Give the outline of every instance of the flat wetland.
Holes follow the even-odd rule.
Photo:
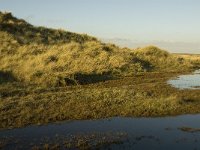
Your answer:
[[[198,131],[199,125],[198,121],[199,115],[184,116],[176,117],[165,117],[183,114],[196,113],[200,112],[200,89],[179,89],[174,87],[167,83],[168,80],[177,78],[183,72],[172,72],[164,73],[152,72],[139,74],[133,77],[129,77],[93,84],[67,87],[53,88],[45,88],[23,85],[19,83],[5,84],[1,85],[0,118],[1,126],[0,139],[2,148],[13,149],[13,146],[19,149],[45,149],[49,148],[56,149],[103,149],[107,148],[116,149],[129,149],[134,146],[137,150],[149,147],[153,149],[167,148],[167,143],[174,147],[185,149],[194,142],[198,143]],[[165,137],[170,135],[174,137],[171,141]],[[60,122],[64,120],[69,120],[69,122]],[[194,144],[193,147],[196,148],[198,144]],[[56,122],[58,124],[46,124]],[[19,129],[12,129],[12,128],[20,127]],[[8,90],[11,86],[13,90]],[[109,119],[101,119],[99,118],[111,118]],[[179,132],[179,136],[174,136]],[[183,73],[188,75],[188,72]],[[21,128],[25,126],[29,127]]]
[[[0,118],[0,129],[28,126],[31,124],[45,124],[51,122],[66,120],[71,120],[94,119],[105,118],[117,116],[136,117],[154,117],[176,115],[192,113],[200,113],[200,90],[198,89],[185,89],[181,90],[173,87],[166,83],[168,80],[182,74],[177,72],[161,73],[151,72],[153,73],[146,73],[135,76],[93,84],[88,85],[65,87],[67,88],[44,88],[27,86],[16,83],[1,85]]]

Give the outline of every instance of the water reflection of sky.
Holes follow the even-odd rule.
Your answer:
[[[168,83],[174,87],[181,89],[200,89],[200,70],[195,71],[193,74],[187,75],[182,75],[180,76],[176,79],[169,80]]]
[[[10,130],[0,131],[0,139],[4,137],[10,137],[18,139],[19,143],[16,143],[29,148],[31,142],[35,144],[41,143],[41,139],[47,137],[53,140],[58,139],[58,137],[66,137],[72,135],[81,134],[104,133],[108,132],[113,133],[120,132],[127,133],[128,137],[128,141],[124,141],[124,143],[120,145],[115,145],[111,146],[111,149],[133,149],[137,150],[144,149],[164,149],[162,150],[175,149],[187,150],[189,149],[200,148],[200,132],[193,133],[183,132],[177,128],[184,127],[200,128],[200,115],[185,115],[181,116],[174,117],[154,118],[127,118],[119,117],[108,119],[79,121],[65,122],[58,124],[51,124],[44,126],[31,126],[23,128]],[[7,148],[14,146],[14,141],[11,141]]]

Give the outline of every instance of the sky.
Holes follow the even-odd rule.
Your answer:
[[[182,53],[200,53],[200,0],[0,0],[0,11],[11,11],[15,16],[26,20],[33,25],[50,27],[53,28],[58,28],[80,33],[86,33],[90,35],[95,36],[106,42],[112,42],[122,46],[126,46],[131,48],[140,47],[147,45],[156,45],[171,52]]]

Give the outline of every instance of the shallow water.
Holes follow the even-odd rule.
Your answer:
[[[200,70],[195,71],[193,74],[186,75],[182,75],[178,77],[175,79],[169,80],[168,83],[169,84],[173,86],[174,87],[181,89],[200,89]]]
[[[8,130],[0,131],[0,139],[11,139],[6,145],[5,149],[11,149],[15,148],[22,149],[30,149],[34,145],[40,145],[45,142],[47,143],[53,141],[61,142],[62,139],[58,137],[69,137],[75,135],[86,135],[96,133],[110,133],[114,134],[118,132],[124,133],[128,134],[122,144],[115,144],[109,145],[110,149],[136,149],[134,150],[151,149],[153,150],[160,149],[166,150],[171,149],[179,149],[183,150],[194,149],[200,149],[200,132],[188,133],[190,132],[183,132],[177,128],[183,127],[200,128],[200,115],[184,115],[182,116],[173,117],[155,118],[127,118],[119,117],[107,119],[97,120],[76,121],[70,122],[64,122],[60,124],[52,124],[41,126],[31,126],[23,128]]]

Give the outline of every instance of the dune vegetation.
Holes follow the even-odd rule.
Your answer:
[[[0,110],[0,128],[19,127],[31,124],[38,124],[64,120],[83,119],[90,119],[117,116],[153,116],[172,115],[186,113],[194,113],[200,111],[196,104],[200,103],[199,90],[182,92],[165,84],[168,79],[182,73],[187,73],[200,67],[200,59],[192,56],[188,57],[173,54],[154,46],[150,46],[143,48],[132,49],[128,48],[121,48],[113,44],[103,43],[96,38],[85,34],[79,34],[67,31],[34,26],[21,19],[18,19],[10,13],[4,13],[0,12]]]
[[[1,52],[0,59],[0,71],[8,74],[9,72],[16,80],[28,83],[37,84],[43,86],[65,86],[73,84],[82,84],[101,81],[114,78],[120,76],[130,76],[141,72],[148,71],[165,69],[165,71],[170,71],[174,69],[179,70],[184,69],[190,69],[194,66],[186,59],[182,59],[175,57],[167,52],[154,46],[151,46],[134,50],[126,48],[120,48],[116,45],[103,43],[95,38],[87,35],[78,34],[61,30],[50,29],[42,27],[35,27],[23,20],[13,17],[11,13],[0,13],[0,45],[1,43],[0,52]]]

